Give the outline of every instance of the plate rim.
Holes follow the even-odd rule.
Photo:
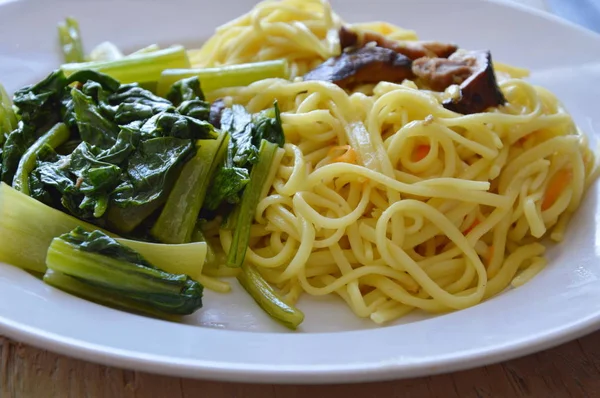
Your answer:
[[[600,329],[600,310],[586,317],[576,320],[568,324],[501,345],[496,344],[493,348],[477,349],[436,357],[435,363],[425,362],[417,364],[395,363],[375,364],[371,362],[358,362],[354,365],[342,366],[326,366],[312,365],[282,366],[277,364],[259,365],[242,363],[220,362],[198,359],[186,359],[110,347],[45,331],[0,315],[0,332],[10,338],[45,350],[79,359],[111,366],[173,376],[223,381],[284,384],[297,383],[306,384],[355,383],[372,381],[396,380],[429,375],[433,375],[468,369],[500,362],[529,354],[553,347]],[[511,8],[573,29],[600,42],[600,34],[551,13],[508,0],[480,0],[498,6]],[[349,332],[329,332],[316,334],[345,333],[363,333],[369,331],[353,331]],[[227,330],[220,333],[247,333]],[[33,0],[23,0],[25,4]]]

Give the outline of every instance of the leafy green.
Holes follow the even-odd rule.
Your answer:
[[[45,146],[49,146],[51,148],[55,148],[67,140],[69,136],[69,132],[66,126],[62,123],[58,123],[45,134],[38,139],[33,145],[28,148],[19,163],[13,183],[14,188],[21,191],[26,194],[29,194],[29,175],[35,166],[37,156],[43,151]]]
[[[279,107],[277,102],[275,100],[273,108],[258,113],[253,119],[253,123],[255,124],[255,129],[253,135],[253,144],[258,147],[263,139],[276,144],[280,147],[283,147],[285,143],[285,138],[282,125]]]
[[[187,101],[199,99],[200,100],[205,100],[204,95],[201,88],[200,80],[195,76],[186,78],[180,80],[173,84],[169,92],[167,93],[166,98],[174,104],[174,105],[179,106],[182,102]]]
[[[17,113],[20,119],[16,129],[9,134],[3,148],[1,180],[11,185],[21,157],[25,152],[37,139],[48,131],[50,127],[60,121],[60,110],[62,103],[63,90],[67,81],[63,73],[59,71],[55,71],[37,84],[27,86],[15,92],[13,100],[14,104],[17,108]]]
[[[246,168],[233,167],[221,167],[215,175],[212,181],[204,204],[204,208],[211,211],[215,210],[224,202],[231,204],[236,204],[240,202],[240,193],[248,183],[250,180],[249,172]]]
[[[224,164],[217,172],[211,184],[204,208],[209,211],[214,211],[223,203],[235,204],[240,202],[240,194],[251,179],[249,175],[252,165],[258,162],[258,156],[260,143],[263,139],[282,147],[285,142],[278,104],[276,100],[272,109],[266,110],[255,115],[250,114],[242,105],[234,105],[223,110],[220,123],[221,129],[231,134],[231,139]]]
[[[140,128],[142,134],[145,138],[167,136],[185,139],[214,139],[218,135],[214,128],[210,123],[187,116],[176,113],[162,112],[147,120]]]
[[[86,142],[92,145],[98,146],[104,149],[108,148],[114,145],[119,131],[119,126],[114,122],[102,115],[100,109],[91,97],[86,95],[76,88],[72,88],[71,93],[74,105],[75,118],[81,139]]]
[[[123,177],[124,181],[113,191],[111,198],[112,199],[108,214],[108,221],[112,227],[121,232],[130,232],[165,202],[174,182],[175,177],[194,148],[193,141],[171,137],[161,137],[142,141],[134,154],[130,157],[126,171]]]
[[[94,289],[103,291],[106,296],[118,301],[127,309],[128,303],[133,302],[150,309],[159,314],[182,315],[190,314],[202,307],[203,286],[186,275],[169,273],[161,270],[150,263],[136,251],[119,243],[99,230],[89,232],[79,227],[68,233],[54,239],[48,249],[47,264],[49,270],[69,276]],[[133,306],[133,311],[140,311],[140,306]],[[56,286],[69,291],[67,286]],[[96,300],[99,295],[93,294]]]

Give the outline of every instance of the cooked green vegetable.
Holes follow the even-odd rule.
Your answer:
[[[110,42],[102,42],[93,49],[90,53],[89,57],[89,61],[95,62],[104,61],[114,61],[120,59],[124,57],[123,53],[120,50],[114,43]],[[86,60],[84,59],[74,61],[66,61],[69,62],[82,62]]]
[[[47,206],[40,202],[12,188],[4,183],[0,183],[0,243],[0,261],[22,268],[43,273],[46,269],[45,260],[47,250],[53,238],[80,226],[93,231],[96,227],[58,210]]]
[[[29,195],[29,175],[35,166],[36,158],[44,148],[44,146],[48,146],[52,148],[56,148],[63,143],[69,138],[69,131],[64,123],[58,123],[47,132],[47,133],[42,136],[32,145],[28,148],[21,158],[15,174],[15,177],[13,181],[13,187],[18,190],[28,195]]]
[[[208,210],[215,211],[222,203],[239,204],[241,192],[251,179],[249,172],[253,164],[257,163],[259,148],[262,138],[283,147],[285,140],[281,123],[278,105],[275,100],[273,108],[254,115],[250,114],[245,108],[237,104],[224,110],[221,117],[221,129],[231,134],[231,139],[225,163],[217,172],[211,184],[204,207]]]
[[[47,249],[54,238],[76,228],[81,227],[89,231],[97,230],[97,227],[48,206],[10,187],[4,183],[0,183],[0,242],[0,262],[5,262],[26,269],[43,273],[46,269],[45,261]],[[207,243],[199,242],[177,245],[170,245],[124,239],[111,235],[120,243],[137,251],[154,265],[168,272],[186,274],[196,280],[201,272],[207,253]],[[103,230],[103,232],[110,235],[110,232]]]
[[[191,141],[172,137],[161,137],[142,141],[134,154],[130,157],[126,171],[124,175],[125,181],[116,188],[111,196],[112,202],[108,212],[108,221],[110,226],[121,232],[130,232],[136,227],[147,217],[165,202],[175,179],[187,157],[193,151],[193,145]]]
[[[63,90],[68,81],[61,72],[52,72],[48,77],[36,84],[28,86],[16,91],[13,100],[14,104],[17,108],[17,113],[21,120],[16,129],[9,134],[3,147],[2,170],[1,180],[9,184],[12,182],[21,157],[32,144],[55,124],[61,120]]]
[[[169,318],[192,313],[202,306],[203,285],[221,292],[229,291],[229,285],[206,275],[235,275],[261,307],[292,329],[304,319],[301,312],[285,304],[255,270],[244,263],[256,207],[266,189],[277,152],[285,140],[277,101],[270,109],[252,115],[241,105],[226,108],[224,99],[209,103],[203,93],[223,87],[243,86],[264,78],[285,78],[289,74],[286,60],[204,69],[181,69],[190,67],[186,50],[181,45],[161,50],[156,44],[125,56],[113,43],[105,42],[95,48],[85,62],[77,21],[69,18],[59,29],[67,63],[38,83],[19,89],[14,96],[14,106],[0,85],[0,180],[14,185],[0,184],[0,260],[44,274],[44,282],[84,298],[119,308]],[[202,235],[202,224],[216,217],[215,222],[225,221],[222,227],[233,231],[232,244],[227,254],[211,236],[212,249]]]
[[[3,155],[3,146],[8,136],[17,126],[17,121],[16,116],[12,107],[12,102],[6,91],[0,83],[0,177],[2,173],[1,166]]]
[[[208,92],[227,87],[246,86],[257,81],[269,78],[288,78],[289,74],[288,65],[285,60],[274,60],[261,62],[224,66],[212,68],[192,69],[167,69],[162,72],[158,84],[157,93],[162,96],[166,95],[169,91],[174,83],[182,79],[195,76],[199,78],[203,85],[203,89]]]
[[[113,301],[117,301],[121,305],[127,307],[130,302],[140,304],[130,309],[139,311],[146,307],[156,314],[177,315],[188,315],[202,307],[203,286],[184,274],[173,274],[160,270],[149,262],[136,251],[119,243],[114,239],[99,231],[88,232],[81,228],[77,228],[69,233],[54,239],[49,247],[46,262],[49,270],[74,278],[78,281],[93,288],[96,292],[101,291]],[[58,288],[69,290],[68,280],[59,281],[47,278],[48,282],[52,281]],[[98,299],[102,297],[92,293],[92,299]],[[79,294],[86,295],[85,291],[79,290]]]
[[[233,237],[227,260],[227,265],[233,267],[239,267],[243,264],[248,245],[250,233],[250,229],[264,185],[267,180],[278,146],[265,140],[262,140],[259,155],[259,161],[252,169],[250,176],[250,181],[243,194],[241,203],[239,205],[239,213],[237,216]]]
[[[152,264],[167,272],[178,274],[184,274],[189,276],[193,279],[200,282],[202,272],[208,251],[208,245],[204,242],[197,242],[182,244],[166,244],[146,242],[126,239],[116,238],[116,241],[136,251],[140,254]]]
[[[151,231],[152,235],[160,241],[167,243],[186,243],[191,241],[194,230],[206,193],[209,182],[218,164],[220,164],[227,150],[228,134],[222,134],[217,140],[201,140],[197,142],[198,149],[195,156],[186,164],[181,172],[157,221]]]
[[[164,70],[176,68],[190,68],[190,65],[185,48],[181,46],[173,46],[173,47],[156,51],[135,54],[111,61],[68,63],[61,66],[61,70],[68,76],[80,70],[94,70],[108,75],[118,80],[122,83],[134,83],[157,82]]]
[[[65,62],[83,62],[85,57],[78,23],[73,17],[67,17],[64,23],[59,23],[58,28],[60,42],[62,49]]]
[[[262,277],[255,268],[250,265],[242,265],[242,272],[238,274],[237,279],[244,288],[264,311],[268,313],[271,317],[289,328],[295,330],[301,324],[304,319],[304,314],[296,308],[287,304]]]
[[[160,50],[160,46],[156,44],[151,44],[136,51],[130,54],[130,55],[134,55],[146,53],[153,52]]]

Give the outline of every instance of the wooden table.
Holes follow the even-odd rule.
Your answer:
[[[47,352],[0,337],[0,397],[13,398],[69,398],[97,397],[116,398],[145,398],[149,397],[172,398],[229,398],[233,397],[248,398],[322,398],[353,397],[396,398],[405,397],[425,398],[434,397],[450,398],[519,397],[600,397],[600,331],[582,338],[543,352],[495,365],[444,375],[390,382],[349,385],[311,386],[284,385],[280,386],[224,383],[166,377],[97,365]]]

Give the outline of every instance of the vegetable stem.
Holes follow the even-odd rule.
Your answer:
[[[47,250],[53,238],[80,226],[88,230],[99,229],[94,226],[42,203],[12,188],[4,183],[0,183],[0,262],[8,263],[21,268],[43,273],[46,269],[45,260]]]
[[[83,62],[85,58],[78,22],[73,17],[67,17],[64,23],[60,23],[58,26],[59,38],[65,62],[69,63],[76,62]]]
[[[192,237],[199,213],[203,203],[209,183],[217,165],[221,164],[227,150],[228,134],[221,134],[216,140],[205,139],[197,141],[199,147],[195,156],[185,164],[177,180],[157,221],[151,230],[151,234],[161,242],[174,244],[191,242]]]
[[[48,269],[43,276],[43,281],[49,285],[84,299],[100,304],[106,305],[114,308],[128,310],[134,312],[169,320],[176,321],[178,317],[155,310],[150,306],[146,305],[124,298],[116,298],[112,295],[108,295],[101,289],[84,283],[70,276],[64,274],[60,272]]]
[[[250,176],[250,181],[245,188],[239,208],[232,241],[227,260],[227,265],[231,267],[239,267],[243,264],[248,245],[250,234],[250,229],[263,188],[269,177],[269,172],[276,154],[278,146],[263,139],[260,146],[258,163],[253,166]]]
[[[159,79],[157,91],[158,95],[164,96],[175,82],[185,78],[196,76],[200,79],[204,92],[209,92],[220,88],[229,87],[245,86],[257,81],[269,78],[288,78],[289,74],[287,61],[282,60],[260,62],[224,66],[212,68],[188,69],[168,69],[163,71]]]
[[[161,270],[150,263],[137,252],[119,243],[99,231],[89,233],[79,227],[71,232],[54,239],[48,249],[46,263],[49,269],[75,278],[87,285],[105,292],[109,296],[127,306],[128,302],[132,301],[151,308],[157,312],[175,315],[189,315],[202,306],[203,287],[198,282],[191,280],[189,276],[181,274],[174,274]]]
[[[189,68],[190,64],[184,47],[179,46],[169,48],[156,51],[134,54],[112,61],[87,62],[79,63],[70,63],[62,65],[61,68],[67,77],[79,70],[89,69],[104,73],[118,80],[123,84],[138,82],[139,83],[155,82],[159,80],[162,72],[167,69],[180,68]]]
[[[47,145],[54,149],[69,140],[70,132],[66,125],[62,123],[57,123],[46,133],[36,140],[34,144],[29,147],[20,160],[13,181],[13,187],[17,190],[22,192],[27,195],[30,195],[29,186],[29,175],[34,168],[38,155],[43,148]]]
[[[254,267],[245,263],[242,267],[242,271],[236,278],[242,286],[251,296],[262,309],[274,319],[278,321],[290,329],[294,330],[304,321],[304,314],[296,308],[287,304],[262,277]]]

